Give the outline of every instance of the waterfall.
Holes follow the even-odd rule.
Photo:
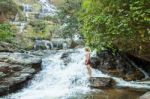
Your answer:
[[[31,6],[27,4],[23,4],[22,7],[23,5],[23,12],[25,13],[25,17],[28,22],[29,14],[30,10],[31,12]]]
[[[57,99],[64,98],[71,97],[71,96],[79,93],[83,93],[83,94],[89,91],[91,89],[87,86],[89,85],[87,78],[87,73],[86,68],[84,65],[83,56],[82,52],[78,51],[77,51],[68,56],[72,60],[66,65],[68,66],[65,66],[63,60],[60,58],[64,51],[61,51],[56,54],[52,55],[51,55],[43,60],[42,71],[38,74],[36,76],[33,81],[29,84],[29,86],[18,93],[7,96],[11,99],[48,99],[59,98]],[[81,61],[78,60],[83,60]]]
[[[6,99],[72,99],[72,97],[78,97],[73,99],[85,99],[83,98],[79,98],[80,95],[85,95],[90,92],[93,91],[98,91],[96,90],[90,89],[89,84],[90,86],[90,84],[87,78],[88,78],[87,71],[86,67],[84,63],[84,49],[69,49],[65,51],[63,50],[57,51],[57,53],[50,54],[48,57],[44,58],[43,57],[42,67],[42,71],[37,74],[33,80],[29,83],[27,87],[16,93],[6,96]],[[104,74],[98,70],[92,69],[92,76],[95,77],[110,77],[116,80],[118,86],[130,87],[137,88],[149,88],[150,90],[150,86],[148,85],[139,84],[135,82],[127,82],[119,78],[109,76],[109,75]],[[67,60],[67,64],[64,64],[64,60],[61,57],[63,53],[69,53],[67,57],[68,61]]]
[[[17,13],[13,22],[9,22],[12,24],[17,26],[15,27],[17,27],[19,31],[17,32],[22,33],[23,33],[25,28],[27,24],[28,23],[24,21],[25,22],[19,22],[18,20],[19,16],[18,13]],[[28,12],[32,11],[31,10],[31,6],[27,4],[22,4],[23,10],[24,15],[25,14],[26,21],[28,20],[29,16]]]
[[[55,6],[51,4],[50,4],[48,0],[39,0],[39,2],[41,5],[41,10],[40,17],[47,16],[52,16],[56,15],[57,10]]]
[[[50,42],[51,49],[55,48],[54,47],[52,42]]]
[[[68,47],[67,43],[65,41],[63,44],[63,49],[65,49],[65,51]]]
[[[14,22],[17,22],[19,18],[19,14],[18,13],[15,15]]]
[[[26,23],[20,23],[19,33],[23,33],[23,31],[26,25]]]

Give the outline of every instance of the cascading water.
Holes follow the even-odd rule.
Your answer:
[[[90,86],[90,84],[87,78],[88,78],[86,66],[84,64],[84,50],[82,49],[76,49],[72,50],[58,51],[58,52],[54,54],[54,53],[43,59],[42,67],[42,71],[38,74],[35,77],[28,85],[28,86],[19,92],[17,93],[12,94],[4,98],[7,99],[73,99],[71,98],[78,99],[87,99],[82,97],[83,96],[84,96],[92,91],[98,91],[96,90],[90,89],[89,84]],[[150,90],[150,86],[146,85],[139,84],[135,82],[126,82],[119,78],[111,77],[114,79],[115,79],[119,87],[120,86],[130,87],[141,88],[149,88]],[[92,75],[95,77],[108,77],[110,76],[106,75],[101,72],[97,70],[92,69]],[[64,64],[64,60],[61,57],[63,53],[69,53],[67,59],[69,59],[67,62],[67,64]]]
[[[8,95],[9,99],[48,99],[59,98],[57,99],[63,98],[67,98],[78,93],[83,93],[83,94],[89,91],[90,90],[88,86],[89,84],[87,78],[86,67],[84,66],[84,62],[80,60],[83,60],[83,56],[82,52],[78,51],[75,52],[70,55],[69,56],[71,60],[68,64],[69,65],[65,66],[63,60],[60,58],[63,52],[58,52],[57,54],[51,55],[43,60],[43,70],[38,74],[37,74],[35,78],[28,87],[22,90],[21,92],[9,96]]]
[[[41,16],[48,16],[46,15],[51,16],[57,15],[56,14],[57,10],[55,6],[51,4],[50,4],[48,0],[39,0],[39,4],[40,3],[42,8],[41,9],[41,14],[40,12]]]
[[[24,29],[26,25],[26,23],[20,23],[19,33],[23,33]]]
[[[17,27],[19,31],[17,32],[22,33],[23,33],[25,28],[27,24],[27,22],[23,21],[25,22],[21,22],[17,21],[19,20],[18,12],[15,17],[15,20],[11,22],[10,23],[10,24],[15,25],[17,26],[15,27]],[[25,17],[28,21],[29,14],[27,13],[30,12],[31,8],[31,6],[26,4],[22,4],[23,10],[24,15],[25,13]]]
[[[25,13],[25,17],[28,18],[29,5],[25,4],[21,5],[23,6],[23,12]]]

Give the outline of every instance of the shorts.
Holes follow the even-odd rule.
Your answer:
[[[86,60],[85,63],[85,65],[90,65],[91,61],[90,63],[90,60]]]

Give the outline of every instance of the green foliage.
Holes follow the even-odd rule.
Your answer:
[[[47,16],[43,18],[43,20],[50,21],[57,23],[57,17],[53,16]]]
[[[57,14],[60,16],[58,16],[61,21],[62,26],[63,25],[65,24],[65,26],[64,26],[62,31],[62,35],[64,38],[68,37],[72,38],[74,34],[78,32],[78,25],[77,14],[79,13],[77,13],[81,7],[81,0],[65,0],[65,4],[64,2],[63,6],[60,7],[60,12]]]
[[[0,41],[11,41],[13,37],[13,30],[11,26],[12,25],[6,24],[0,24]]]
[[[16,15],[16,13],[20,13],[18,14],[21,15],[21,12],[18,6],[19,5],[17,5],[11,0],[0,0],[0,16],[7,18],[11,18],[12,15]]]
[[[42,38],[40,39],[50,40],[54,31],[55,31],[55,25],[43,20],[42,19],[39,23],[39,21],[35,21],[35,24],[32,20],[29,24],[29,25],[26,26],[26,30],[24,34],[23,33],[23,37],[29,38],[33,40],[36,38]]]
[[[0,0],[0,12],[9,13],[9,12],[16,13],[17,9],[16,8],[16,4],[11,0]]]
[[[105,47],[113,48],[114,45],[118,47],[123,50],[130,50],[137,49],[142,46],[143,43],[148,42],[149,42],[150,38],[149,28],[150,24],[150,20],[149,13],[150,13],[149,6],[149,0],[99,0],[84,0],[82,4],[82,10],[81,8],[79,19],[81,23],[80,28],[83,34],[86,39],[86,44],[94,48],[100,49],[104,49],[102,48]]]
[[[37,33],[41,32],[44,33],[45,32],[45,28],[46,26],[45,22],[38,20],[36,21],[31,21],[30,24],[33,28],[33,30]]]

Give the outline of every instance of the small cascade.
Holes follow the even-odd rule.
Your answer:
[[[17,22],[19,19],[19,14],[17,13],[14,19],[14,22]]]
[[[19,33],[23,33],[23,31],[25,27],[26,23],[20,23]]]
[[[66,49],[64,50],[68,49],[68,46],[66,42],[64,42],[63,45],[63,49]]]
[[[16,15],[14,21],[10,22],[10,24],[16,25],[17,29],[18,27],[18,32],[21,33],[23,33],[25,28],[26,27],[29,16],[29,12],[31,12],[32,7],[30,5],[26,4],[22,4],[23,10],[23,12],[25,16],[25,20],[23,21],[19,21],[19,17],[18,12]]]
[[[25,15],[26,21],[28,21],[29,17],[29,12],[33,11],[32,10],[32,9],[31,5],[25,4],[23,4],[22,7],[23,7],[23,11]]]
[[[75,41],[81,40],[82,38],[79,34],[75,34],[73,38]]]
[[[10,22],[10,24],[15,25],[18,29],[19,34],[20,33],[24,33],[23,32],[27,24],[27,22],[22,22],[12,21],[14,22]]]
[[[51,49],[55,48],[54,47],[52,42],[50,42]]]
[[[34,49],[38,50],[36,49],[46,49],[44,48],[49,49],[68,49],[69,48],[69,44],[63,40],[61,41],[55,41],[43,40],[37,39],[35,40]]]
[[[39,0],[39,2],[41,5],[41,10],[40,17],[48,16],[52,16],[56,15],[57,10],[55,6],[49,3],[49,1],[45,0]]]
[[[69,50],[69,49],[65,51],[61,50],[56,53],[50,54],[49,57],[44,58],[43,60],[42,67],[42,71],[38,74],[36,76],[28,85],[27,87],[20,91],[16,93],[10,95],[5,98],[7,99],[73,99],[71,98],[79,99],[80,94],[82,97],[88,93],[97,91],[90,88],[89,85],[90,84],[87,78],[88,78],[87,71],[86,67],[84,63],[84,49],[75,49]],[[93,69],[92,70],[92,76],[95,77],[110,77],[114,79],[117,83],[117,86],[126,87],[139,88],[143,88],[150,89],[150,86],[146,84],[141,84],[137,82],[132,81],[128,82],[123,80],[124,79],[109,76],[109,75],[104,74],[100,71]],[[64,64],[63,58],[62,60],[61,57],[64,52],[67,53],[65,52],[69,53],[67,57],[68,57],[70,61],[69,60],[67,64]],[[80,97],[80,99],[85,99],[81,97]]]
[[[54,45],[53,42],[52,42],[48,40],[43,40],[37,39],[35,40],[34,49],[46,49],[44,48],[49,49],[54,49]],[[57,47],[56,46],[56,48],[57,48]]]

